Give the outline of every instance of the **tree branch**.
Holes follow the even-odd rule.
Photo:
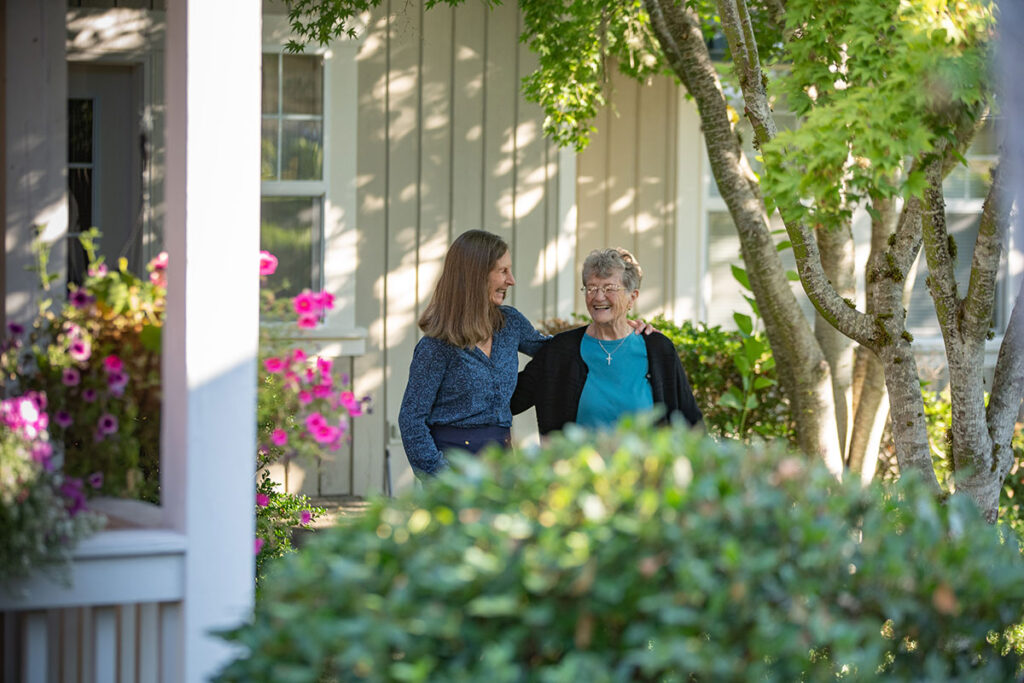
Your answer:
[[[963,318],[961,330],[965,337],[981,342],[986,338],[990,328],[995,301],[1000,258],[1008,227],[1009,215],[1009,202],[1005,201],[1005,184],[998,166],[992,174],[992,182],[985,200],[973,254],[970,280],[967,293],[963,302]]]
[[[1024,277],[1021,284],[998,354],[987,413],[987,421],[990,435],[994,444],[1002,444],[1006,452],[1000,456],[1012,462],[1013,454],[1009,446],[1024,396]]]

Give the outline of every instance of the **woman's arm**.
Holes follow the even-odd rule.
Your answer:
[[[444,378],[448,360],[444,342],[425,336],[417,343],[410,366],[409,378],[403,397],[398,420],[403,444],[407,458],[416,472],[434,475],[447,467],[447,462],[442,452],[436,447],[427,422]]]

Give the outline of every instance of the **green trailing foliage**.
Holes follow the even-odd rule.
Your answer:
[[[1021,659],[1000,634],[1020,619],[1024,595],[1024,562],[1015,544],[1005,543],[968,500],[956,497],[941,505],[909,476],[886,488],[836,481],[822,466],[778,448],[702,439],[682,425],[655,430],[637,419],[601,436],[573,428],[555,436],[541,449],[512,453],[492,449],[477,459],[454,457],[452,469],[401,499],[374,501],[363,517],[319,534],[303,551],[283,558],[266,577],[252,622],[224,634],[238,655],[219,675],[218,681],[659,681],[1012,680]]]

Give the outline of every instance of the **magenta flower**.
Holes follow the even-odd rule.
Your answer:
[[[43,465],[45,469],[49,470],[49,462],[53,452],[52,445],[46,441],[34,443],[31,449],[31,455],[33,460]]]
[[[147,264],[147,270],[160,271],[165,271],[168,265],[168,255],[166,251],[162,251]]]
[[[291,363],[300,363],[306,361],[308,355],[300,348],[294,348],[291,354]]]
[[[318,307],[323,310],[332,310],[334,307],[335,299],[334,295],[326,291],[321,291],[312,295]]]
[[[97,424],[97,431],[104,435],[112,434],[117,432],[119,425],[116,417],[108,413],[104,413],[100,418]]]
[[[292,302],[295,313],[301,316],[305,314],[318,314],[322,307],[319,298],[307,289],[302,292],[293,298]]]
[[[76,361],[81,362],[87,361],[91,355],[91,346],[88,341],[83,338],[73,338],[69,345],[68,352],[71,358]]]
[[[262,507],[267,507],[269,504],[269,496],[264,493],[256,493],[256,502],[257,506]]]
[[[103,472],[97,471],[88,476],[86,482],[94,489],[99,489],[103,486],[104,478]]]
[[[254,543],[254,555],[258,555],[265,543],[264,539],[260,537],[256,537]]]
[[[282,446],[286,444],[288,439],[288,433],[283,429],[277,427],[272,434],[271,440],[274,444],[278,446]]]
[[[84,288],[79,288],[69,294],[69,303],[76,308],[86,308],[95,300]]]
[[[300,523],[302,526],[309,524],[312,518],[312,513],[308,510],[301,510]]]
[[[325,379],[329,379],[331,373],[333,368],[333,361],[330,359],[326,359],[321,357],[317,357],[317,369]]]
[[[267,276],[271,275],[276,271],[278,264],[278,260],[271,252],[265,251],[260,251],[259,260],[259,272],[261,276]]]
[[[313,437],[318,443],[327,444],[334,442],[342,435],[338,428],[325,424],[323,424],[314,429],[311,429],[310,432]]]
[[[316,385],[313,390],[313,394],[315,398],[325,398],[330,396],[333,392],[332,387],[325,385]]]
[[[312,402],[313,398],[310,392],[304,390],[297,393],[299,402],[303,405],[307,405]]]
[[[282,359],[275,357],[265,359],[264,363],[264,367],[267,372],[274,374],[282,372],[285,367],[284,361]]]
[[[321,413],[315,412],[309,415],[306,419],[306,426],[308,430],[312,431],[328,423]]]
[[[97,397],[97,393],[95,389],[87,388],[82,393],[82,399],[87,402],[91,403],[95,401]]]
[[[297,321],[297,326],[301,329],[312,329],[316,328],[318,321],[318,316],[314,314],[299,314]]]
[[[102,263],[96,266],[89,265],[91,266],[88,269],[88,275],[92,277],[103,277],[108,273],[108,269],[106,265]]]
[[[108,372],[119,372],[123,370],[123,361],[117,356],[112,354],[103,359],[104,369]]]
[[[81,376],[78,370],[74,368],[66,368],[62,374],[62,383],[66,386],[71,387],[76,386],[80,383]]]
[[[61,427],[66,429],[68,427],[72,424],[73,420],[72,416],[66,410],[60,410],[55,415],[55,420],[57,424]]]

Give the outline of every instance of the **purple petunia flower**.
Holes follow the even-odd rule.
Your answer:
[[[256,537],[254,544],[254,555],[258,555],[265,543],[264,539],[260,537]]]
[[[312,513],[308,510],[301,510],[300,524],[303,526],[309,524],[312,518]]]
[[[112,434],[117,432],[119,425],[116,417],[108,413],[104,413],[100,418],[97,424],[97,428],[98,432],[104,435]]]
[[[113,395],[120,396],[123,394],[125,387],[128,381],[128,377],[126,373],[119,371],[113,371],[108,374],[107,380],[108,384],[108,388]]]
[[[90,487],[94,489],[100,489],[103,485],[104,480],[104,476],[101,471],[97,471],[88,476],[86,480]]]
[[[90,305],[95,299],[85,290],[81,288],[78,288],[69,295],[69,303],[76,308],[84,308]]]
[[[76,386],[80,383],[81,376],[79,372],[76,368],[66,368],[62,374],[62,383],[66,386],[71,387]]]
[[[86,507],[85,502],[85,498],[81,480],[73,478],[66,478],[60,486],[60,494],[65,500],[65,505],[70,515],[75,516]]]
[[[69,427],[73,421],[71,414],[64,410],[61,410],[56,413],[54,417],[55,421],[60,427],[65,428]]]
[[[86,388],[82,393],[82,399],[87,402],[93,402],[97,399],[97,394],[96,390],[91,388]]]
[[[256,498],[256,504],[260,507],[267,507],[269,504],[269,496],[264,493],[257,493]]]
[[[24,333],[25,329],[23,325],[14,322],[10,322],[7,324],[7,328],[9,335],[14,336],[18,336]]]

